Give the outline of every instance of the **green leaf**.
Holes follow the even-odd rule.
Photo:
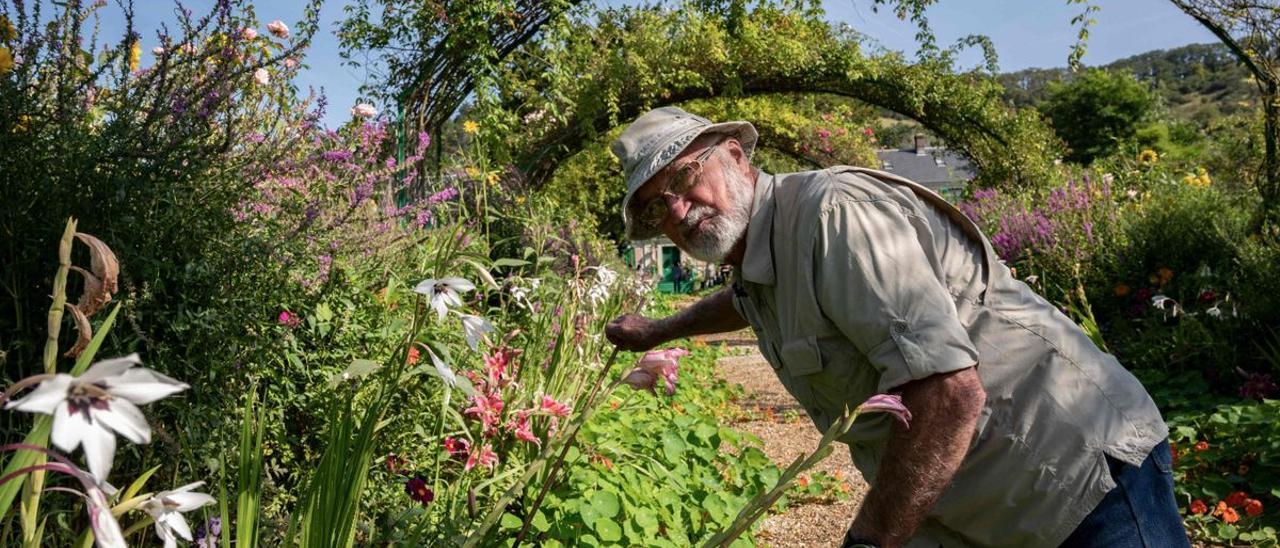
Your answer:
[[[505,267],[520,267],[532,264],[528,261],[511,258],[501,258],[493,262],[494,268]]]
[[[1219,525],[1217,533],[1220,538],[1230,540],[1236,538],[1238,531],[1236,527],[1226,523]]]
[[[363,359],[354,359],[348,367],[343,372],[334,374],[330,379],[328,385],[330,389],[335,388],[344,381],[361,379],[375,372],[383,366],[379,363],[371,360]]]
[[[621,540],[622,536],[622,531],[616,522],[608,519],[597,519],[594,524],[594,530],[600,535],[600,539],[607,542],[615,542]]]
[[[611,518],[616,516],[620,509],[620,503],[617,497],[614,493],[607,491],[596,491],[590,497],[591,504],[596,508],[602,517]]]
[[[545,515],[545,514],[540,510],[535,513],[534,518],[530,521],[534,529],[539,532],[547,532],[550,528],[550,524]]]
[[[508,513],[501,516],[500,521],[500,526],[505,529],[519,529],[522,525],[522,521],[512,514]]]

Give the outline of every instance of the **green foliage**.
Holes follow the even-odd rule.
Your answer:
[[[1170,438],[1175,448],[1175,488],[1189,528],[1196,537],[1213,542],[1245,541],[1257,545],[1276,545],[1276,530],[1280,525],[1280,455],[1280,424],[1274,419],[1280,411],[1280,399],[1240,404],[1220,405],[1207,415],[1197,413],[1167,417],[1170,424]],[[1245,510],[1247,506],[1233,500],[1227,504],[1240,519],[1232,524],[1214,511],[1219,502],[1237,493],[1260,502],[1261,514],[1254,516]],[[1197,514],[1192,508],[1197,500],[1209,509],[1209,513]]]
[[[1086,164],[1113,149],[1117,144],[1133,137],[1139,126],[1150,113],[1156,101],[1145,86],[1128,74],[1108,72],[1094,69],[1085,72],[1069,82],[1050,84],[1048,99],[1039,107],[1052,121],[1055,133],[1069,146],[1066,159]]]

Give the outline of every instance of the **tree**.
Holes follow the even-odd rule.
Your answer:
[[[1068,146],[1067,160],[1086,164],[1114,149],[1117,143],[1132,138],[1140,123],[1150,114],[1155,102],[1154,95],[1131,74],[1110,72],[1091,68],[1070,81],[1050,84],[1048,100],[1040,108],[1051,120],[1055,132]]]
[[[1280,160],[1277,156],[1277,141],[1280,137],[1280,3],[1276,0],[1171,0],[1173,4],[1195,19],[1221,40],[1250,72],[1261,96],[1264,125],[1264,154],[1263,173],[1258,186],[1263,202],[1263,218],[1280,222]]]

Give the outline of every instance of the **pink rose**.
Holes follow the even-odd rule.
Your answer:
[[[276,20],[266,25],[270,33],[275,36],[283,39],[288,37],[289,33],[289,29],[286,24],[279,20]]]

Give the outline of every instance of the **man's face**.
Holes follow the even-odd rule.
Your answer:
[[[633,197],[633,203],[640,205],[639,211],[652,200],[664,200],[667,207],[667,213],[658,226],[679,248],[697,259],[714,263],[722,262],[732,249],[744,236],[749,219],[753,194],[753,184],[746,172],[745,161],[739,162],[741,149],[735,140],[716,143],[716,139],[699,139],[676,159],[646,183]],[[689,189],[683,195],[663,192],[681,169],[688,169],[692,166],[696,174]],[[713,144],[714,148],[702,163],[701,170],[697,171],[696,162]]]

